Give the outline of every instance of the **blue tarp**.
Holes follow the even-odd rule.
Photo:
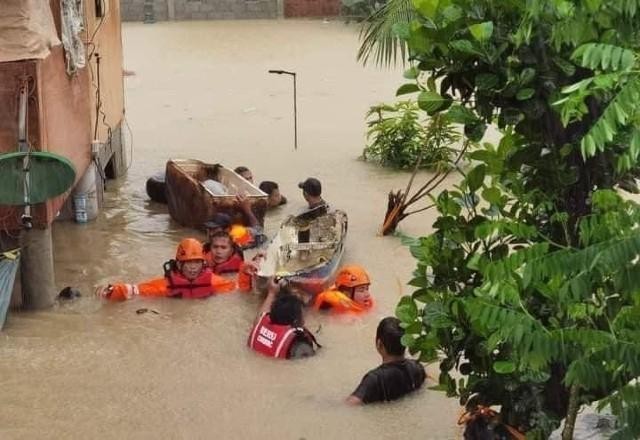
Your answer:
[[[19,262],[19,250],[8,252],[0,253],[0,331],[4,324],[12,293],[16,274]]]

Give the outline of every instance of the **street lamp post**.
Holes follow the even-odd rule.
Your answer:
[[[297,91],[296,78],[296,74],[297,73],[283,70],[269,70],[268,72],[271,74],[277,74],[279,75],[284,74],[292,76],[293,80],[293,91],[294,113],[294,149],[297,150],[298,143],[297,136]]]

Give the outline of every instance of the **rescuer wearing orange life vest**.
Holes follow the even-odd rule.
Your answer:
[[[207,265],[214,273],[219,275],[227,273],[238,272],[243,264],[244,260],[243,253],[233,241],[232,237],[227,233],[223,231],[218,232],[210,235],[209,242],[204,245],[204,258]]]
[[[270,281],[267,295],[259,311],[248,339],[248,346],[255,351],[266,356],[283,359],[294,359],[308,357],[315,354],[315,347],[320,347],[311,332],[304,327],[303,308],[302,301],[289,291],[287,287],[282,287],[271,279]]]
[[[374,303],[369,291],[370,283],[370,279],[364,268],[354,265],[349,266],[344,266],[337,274],[334,287],[317,295],[313,307],[317,310],[329,310],[333,313],[341,314],[346,313],[358,314],[366,312],[372,308]]]
[[[216,275],[205,265],[203,247],[197,239],[188,238],[181,241],[177,249],[175,260],[170,260],[164,264],[165,276],[135,285],[120,283],[107,286],[99,291],[100,295],[110,300],[117,301],[130,299],[136,295],[156,297],[169,297],[189,299],[205,298],[218,293],[230,292],[235,289],[235,282]]]

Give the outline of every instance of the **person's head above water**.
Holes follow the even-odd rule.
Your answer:
[[[321,196],[322,192],[322,187],[321,182],[317,179],[313,177],[308,177],[305,181],[298,184],[298,187],[302,189],[303,193],[303,197],[308,204],[310,209],[312,209],[322,205],[324,202]]]
[[[404,357],[405,351],[405,347],[401,344],[401,339],[404,334],[404,330],[400,327],[400,320],[394,317],[384,317],[378,325],[376,333],[376,347],[383,360],[386,358],[398,358]]]
[[[320,197],[322,192],[322,187],[321,182],[317,179],[313,177],[309,177],[304,181],[299,183],[298,187],[303,190],[303,195],[307,200],[307,197]]]
[[[245,166],[239,166],[234,169],[235,173],[240,175],[241,176],[246,180],[252,183],[253,183],[253,176],[251,171]]]
[[[283,325],[288,325],[296,327],[302,327],[304,323],[303,312],[303,304],[301,299],[295,295],[286,287],[281,287],[279,292],[273,302],[270,309],[269,314],[271,320],[274,324]]]
[[[359,304],[368,307],[372,305],[372,298],[369,290],[371,282],[368,274],[362,267],[355,265],[349,265],[341,268],[336,276],[335,285],[338,290],[348,295],[353,300]]]
[[[201,242],[193,238],[186,238],[181,241],[177,248],[176,255],[177,268],[187,279],[192,280],[196,279],[200,274],[204,267],[204,255],[203,246]]]
[[[220,212],[216,214],[210,220],[203,225],[206,227],[209,240],[210,241],[213,235],[219,232],[227,232],[230,227],[232,223],[232,219],[228,214]]]
[[[226,262],[231,258],[235,251],[233,240],[227,232],[220,231],[210,235],[210,247],[213,261],[218,264]]]
[[[272,181],[264,181],[259,184],[259,189],[268,195],[268,207],[271,208],[279,206],[287,203],[287,199],[281,195],[278,184]]]

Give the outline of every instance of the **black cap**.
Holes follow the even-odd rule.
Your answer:
[[[304,182],[300,182],[297,186],[309,195],[316,197],[321,195],[322,188],[321,183],[318,179],[312,177],[308,177]]]
[[[210,229],[219,228],[228,228],[231,224],[231,218],[228,214],[222,213],[216,213],[212,219],[204,224],[205,227]]]

